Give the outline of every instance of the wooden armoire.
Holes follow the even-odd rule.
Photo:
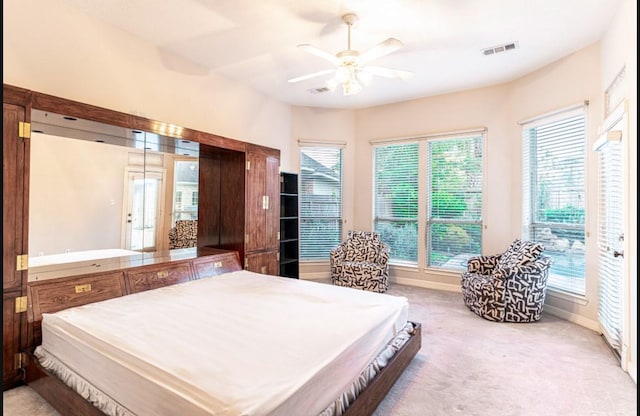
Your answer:
[[[237,253],[241,264],[248,270],[278,276],[279,218],[280,213],[279,182],[280,150],[182,127],[172,137],[199,143],[198,214],[197,253],[206,253],[209,248]],[[119,127],[166,135],[166,123],[45,94],[23,88],[4,84],[3,89],[3,391],[23,383],[24,350],[32,347],[33,335],[29,333],[27,314],[29,230],[29,192],[31,111],[38,110],[84,119]],[[194,269],[196,264],[206,264],[196,258],[188,260]]]

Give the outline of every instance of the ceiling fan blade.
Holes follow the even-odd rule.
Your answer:
[[[318,48],[309,44],[301,44],[297,46],[306,52],[324,59],[328,60],[336,66],[340,65],[341,61],[335,55]]]
[[[409,79],[413,77],[413,72],[388,68],[372,66],[364,66],[361,70],[375,75],[384,77],[397,79],[401,80],[405,80]]]
[[[360,53],[359,62],[363,65],[376,59],[380,58],[396,51],[400,49],[404,46],[400,40],[393,38],[389,38],[379,44],[361,54]]]
[[[331,74],[335,73],[335,69],[329,69],[327,70],[320,71],[318,72],[312,73],[294,78],[288,80],[289,83],[294,83],[312,78],[324,75]]]

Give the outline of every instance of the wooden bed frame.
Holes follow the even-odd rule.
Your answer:
[[[236,252],[226,252],[218,250],[207,256],[134,267],[114,272],[69,277],[30,283],[29,290],[29,330],[31,341],[30,348],[24,353],[25,359],[24,367],[26,384],[32,388],[54,408],[65,416],[105,416],[102,412],[41,366],[33,353],[35,347],[41,343],[41,327],[42,313],[53,312],[67,308],[77,306],[158,287],[161,281],[165,286],[199,278],[198,271],[209,276],[213,267],[217,274],[241,269]],[[417,353],[421,347],[421,324],[412,322],[415,330],[409,339],[389,361],[387,365],[377,374],[344,413],[345,416],[360,416],[373,414],[378,406]]]

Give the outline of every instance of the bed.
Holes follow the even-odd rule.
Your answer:
[[[52,403],[67,395],[77,402],[72,408],[79,414],[89,414],[81,407],[90,402],[95,414],[118,415],[316,415],[371,414],[394,382],[420,348],[421,324],[407,321],[409,306],[406,298],[319,283],[236,270],[231,272],[101,301],[41,315],[42,342],[33,351],[27,370],[27,382]]]

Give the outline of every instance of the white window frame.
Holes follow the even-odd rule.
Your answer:
[[[306,149],[323,149],[340,151],[340,173],[339,177],[340,189],[339,214],[336,220],[338,227],[338,233],[335,239],[328,243],[326,247],[336,247],[342,240],[344,216],[344,149],[347,143],[341,142],[331,142],[298,140],[299,145],[300,163],[299,190],[300,208],[299,216],[300,224],[299,242],[300,246],[300,263],[308,263],[322,261],[328,261],[330,256],[330,249],[327,249],[326,255],[314,257],[303,257],[305,241],[303,230],[305,218],[309,218],[305,212],[304,195],[305,182],[302,161],[302,152]]]
[[[483,127],[465,130],[426,134],[414,137],[387,139],[373,139],[368,142],[375,147],[380,146],[419,143],[418,184],[418,255],[417,262],[409,262],[390,258],[390,265],[412,268],[424,271],[428,270],[441,271],[458,271],[466,269],[466,262],[461,261],[455,266],[451,263],[444,267],[436,267],[428,265],[427,246],[427,209],[428,175],[427,146],[430,141],[442,140],[461,139],[477,136],[482,136],[482,147],[486,150],[487,134],[487,129]],[[483,150],[482,170],[483,174],[482,185],[482,210],[480,226],[481,230],[481,248],[477,255],[481,255],[484,237],[484,210],[486,206],[486,156]],[[372,191],[372,229],[375,229],[376,210],[375,201],[375,176],[376,163],[374,150],[373,154],[372,173],[373,182]]]
[[[588,102],[568,107],[519,122],[521,126],[522,156],[523,160],[522,179],[522,239],[542,242],[546,246],[545,254],[554,257],[560,256],[555,247],[548,242],[537,239],[534,234],[534,229],[544,223],[533,222],[533,205],[536,201],[533,188],[535,185],[531,177],[534,167],[528,147],[529,139],[525,139],[525,131],[582,115],[584,120],[584,132],[581,152],[583,156],[583,188],[582,192],[584,217],[582,227],[582,232],[586,246],[587,222],[587,149],[587,134],[588,128],[587,109]],[[559,268],[552,263],[548,281],[547,287],[558,292],[581,297],[586,295],[586,254],[583,254],[583,270],[582,277],[565,276],[558,273]],[[567,259],[573,261],[577,256]]]

